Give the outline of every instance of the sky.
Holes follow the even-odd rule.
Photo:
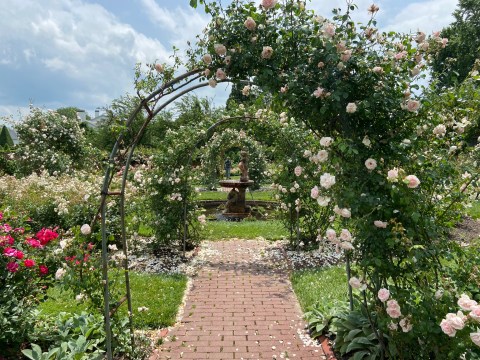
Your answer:
[[[187,41],[195,41],[195,35],[201,32],[210,19],[201,8],[191,9],[187,0],[0,0],[0,118],[8,116],[18,119],[27,114],[29,104],[46,109],[74,106],[85,110],[93,117],[96,108],[105,108],[115,99],[127,93],[133,94],[134,67],[136,63],[168,62],[173,46],[185,50]],[[452,14],[459,0],[375,0],[380,9],[377,17],[379,29],[406,32],[423,31],[428,34],[449,25],[453,20]],[[307,8],[313,9],[320,15],[330,18],[333,7],[345,8],[346,0],[307,0]],[[198,91],[196,95],[210,98],[216,105],[224,105],[230,91],[226,84]],[[373,0],[356,0],[355,20],[365,23],[368,19],[367,9]],[[230,0],[219,0],[225,4]]]

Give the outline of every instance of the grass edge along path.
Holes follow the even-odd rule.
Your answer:
[[[187,276],[180,274],[150,274],[146,273],[130,272],[130,277],[134,326],[138,329],[156,329],[171,326],[175,323],[177,314],[180,306],[182,302],[187,283]],[[53,287],[48,290],[49,298],[38,307],[42,315],[55,316],[62,312],[79,314],[87,309],[86,304],[77,302],[73,293],[62,291],[60,287]],[[125,302],[119,309],[119,314],[123,316],[127,316],[127,306]],[[123,277],[119,277],[119,282],[117,286],[120,290],[124,289]],[[142,311],[137,310],[142,307],[148,308],[148,310]]]

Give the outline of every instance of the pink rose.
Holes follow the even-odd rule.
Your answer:
[[[353,113],[357,111],[357,107],[355,103],[348,103],[348,105],[346,107],[346,112],[349,113]]]
[[[323,88],[319,87],[313,92],[313,94],[312,95],[317,98],[321,98],[324,95],[325,91]]]
[[[345,62],[349,60],[351,58],[352,54],[352,50],[345,50],[340,57],[341,59],[341,61]]]
[[[297,166],[296,168],[295,166],[294,173],[297,177],[301,175],[302,174],[302,170],[303,170],[301,166]]]
[[[27,244],[29,244],[31,247],[36,248],[42,248],[42,246],[40,242],[41,241],[39,241],[35,239],[31,238],[26,240]]]
[[[226,74],[223,69],[220,68],[216,70],[216,77],[220,80],[225,80],[227,76],[226,75]]]
[[[215,88],[217,84],[217,83],[214,79],[210,79],[209,82],[208,81],[210,87]]]
[[[374,220],[374,225],[378,228],[386,228],[388,224],[387,222],[379,221],[381,220],[376,220],[375,222]]]
[[[471,311],[473,307],[477,306],[477,302],[469,298],[466,294],[462,294],[457,303],[462,309],[467,311]]]
[[[277,0],[262,0],[262,4],[261,2],[262,7],[263,7],[268,10],[274,8],[277,2]]]
[[[162,73],[164,70],[164,68],[162,64],[156,63],[155,66],[156,71],[160,73]]]
[[[330,38],[334,36],[335,34],[335,25],[331,23],[326,23],[323,27],[323,33],[325,36]]]
[[[48,270],[47,266],[43,265],[40,265],[39,268],[40,275],[43,276],[48,274]]]
[[[19,265],[18,263],[14,262],[11,262],[7,263],[6,267],[8,271],[13,273],[17,271],[18,271]]]
[[[203,55],[202,59],[206,64],[210,64],[212,61],[212,56],[210,54],[207,54]]]
[[[211,72],[210,69],[205,69],[204,74],[207,78],[209,76]]]
[[[355,277],[351,277],[348,282],[352,288],[363,290],[365,289],[364,285],[361,280]]]
[[[416,37],[415,40],[417,43],[421,43],[425,41],[426,37],[426,34],[422,32],[418,32]]]
[[[420,180],[414,175],[409,175],[405,177],[404,181],[410,189],[411,188],[415,188],[419,186],[420,182]]]
[[[332,175],[328,173],[324,173],[320,178],[320,185],[326,189],[328,189],[334,185],[335,183],[335,176]]]
[[[393,318],[398,318],[402,315],[400,307],[397,301],[392,299],[387,301],[387,307],[386,311],[389,316]]]
[[[406,333],[407,332],[411,331],[413,327],[408,318],[402,318],[404,319],[400,320],[399,324],[402,329],[402,331]]]
[[[398,181],[399,172],[397,168],[395,168],[393,169],[388,171],[387,176],[387,180],[391,182],[395,182]]]
[[[250,93],[251,87],[249,85],[245,85],[243,89],[242,88],[242,93],[244,96],[248,96]]]
[[[442,124],[438,124],[433,130],[433,134],[437,136],[438,137],[443,137],[446,133],[446,126]]]
[[[252,31],[256,29],[256,23],[252,17],[247,17],[247,18],[244,23],[245,27],[249,30]]]
[[[373,68],[372,71],[377,74],[383,74],[384,72],[383,68],[379,66],[377,66]]]
[[[264,59],[270,59],[273,54],[273,48],[269,46],[264,46],[262,51],[261,56]]]
[[[396,54],[395,54],[394,58],[397,60],[400,60],[406,57],[407,53],[406,51],[402,51],[400,52]]]
[[[216,44],[214,45],[214,49],[216,53],[216,54],[221,56],[225,55],[227,51],[226,47],[222,44]]]
[[[407,110],[413,112],[417,111],[418,110],[420,106],[420,102],[416,100],[408,100],[407,105]]]
[[[13,245],[14,243],[14,238],[10,235],[3,235],[5,236],[0,236],[0,246]],[[1,230],[1,225],[0,228]]]
[[[480,346],[480,332],[475,332],[477,333],[470,333],[470,337],[472,341],[475,345]]]
[[[316,186],[311,189],[311,196],[313,199],[317,199],[319,196],[319,190],[317,186]]]
[[[451,324],[448,320],[444,319],[443,319],[440,324],[440,326],[443,332],[447,335],[451,337],[454,337],[456,333],[455,327],[454,329]]]
[[[42,245],[46,245],[49,242],[55,239],[59,236],[56,232],[50,229],[48,229],[42,228],[36,235],[37,239],[39,239]]]
[[[373,170],[377,167],[377,163],[375,159],[370,158],[365,161],[365,166],[366,166],[368,170]]]
[[[322,137],[320,140],[320,145],[325,147],[329,147],[333,142],[333,139],[330,137]]]
[[[457,314],[453,313],[449,313],[446,315],[446,319],[454,329],[459,330],[463,329],[465,325],[465,316],[459,311]]]
[[[3,254],[4,255],[10,257],[15,257],[17,252],[17,250],[13,248],[9,247],[8,247],[4,249]]]
[[[320,206],[324,207],[328,205],[330,203],[331,199],[332,198],[324,196],[320,196],[317,198],[317,202]]]
[[[378,291],[378,293],[377,295],[380,301],[383,302],[387,301],[389,299],[390,293],[388,289],[382,288]]]
[[[340,239],[344,241],[350,241],[352,240],[352,236],[349,230],[347,229],[342,229],[340,235]]]
[[[343,209],[340,209],[339,215],[345,218],[349,218],[351,217],[351,213],[350,209],[346,208],[341,208]]]
[[[336,234],[335,230],[331,229],[327,229],[326,234],[326,236],[327,240],[332,241],[336,240]]]
[[[477,306],[473,306],[469,315],[472,319],[478,322],[480,322],[480,305],[475,305]]]

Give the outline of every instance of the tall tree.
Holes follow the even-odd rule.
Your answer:
[[[441,85],[450,86],[454,85],[463,81],[471,70],[476,60],[480,58],[480,0],[459,0],[458,6],[453,14],[455,21],[449,26],[443,29],[441,33],[441,37],[449,38],[448,45],[440,51],[437,58],[433,60],[433,70],[434,76],[439,80]]]

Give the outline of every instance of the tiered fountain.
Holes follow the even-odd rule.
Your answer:
[[[241,151],[241,160],[238,166],[241,173],[240,180],[224,180],[218,181],[222,187],[233,189],[228,194],[224,212],[221,215],[229,220],[238,220],[247,217],[250,213],[250,207],[246,205],[245,193],[247,188],[253,185],[254,181],[249,179],[248,170],[248,155],[246,151]]]

